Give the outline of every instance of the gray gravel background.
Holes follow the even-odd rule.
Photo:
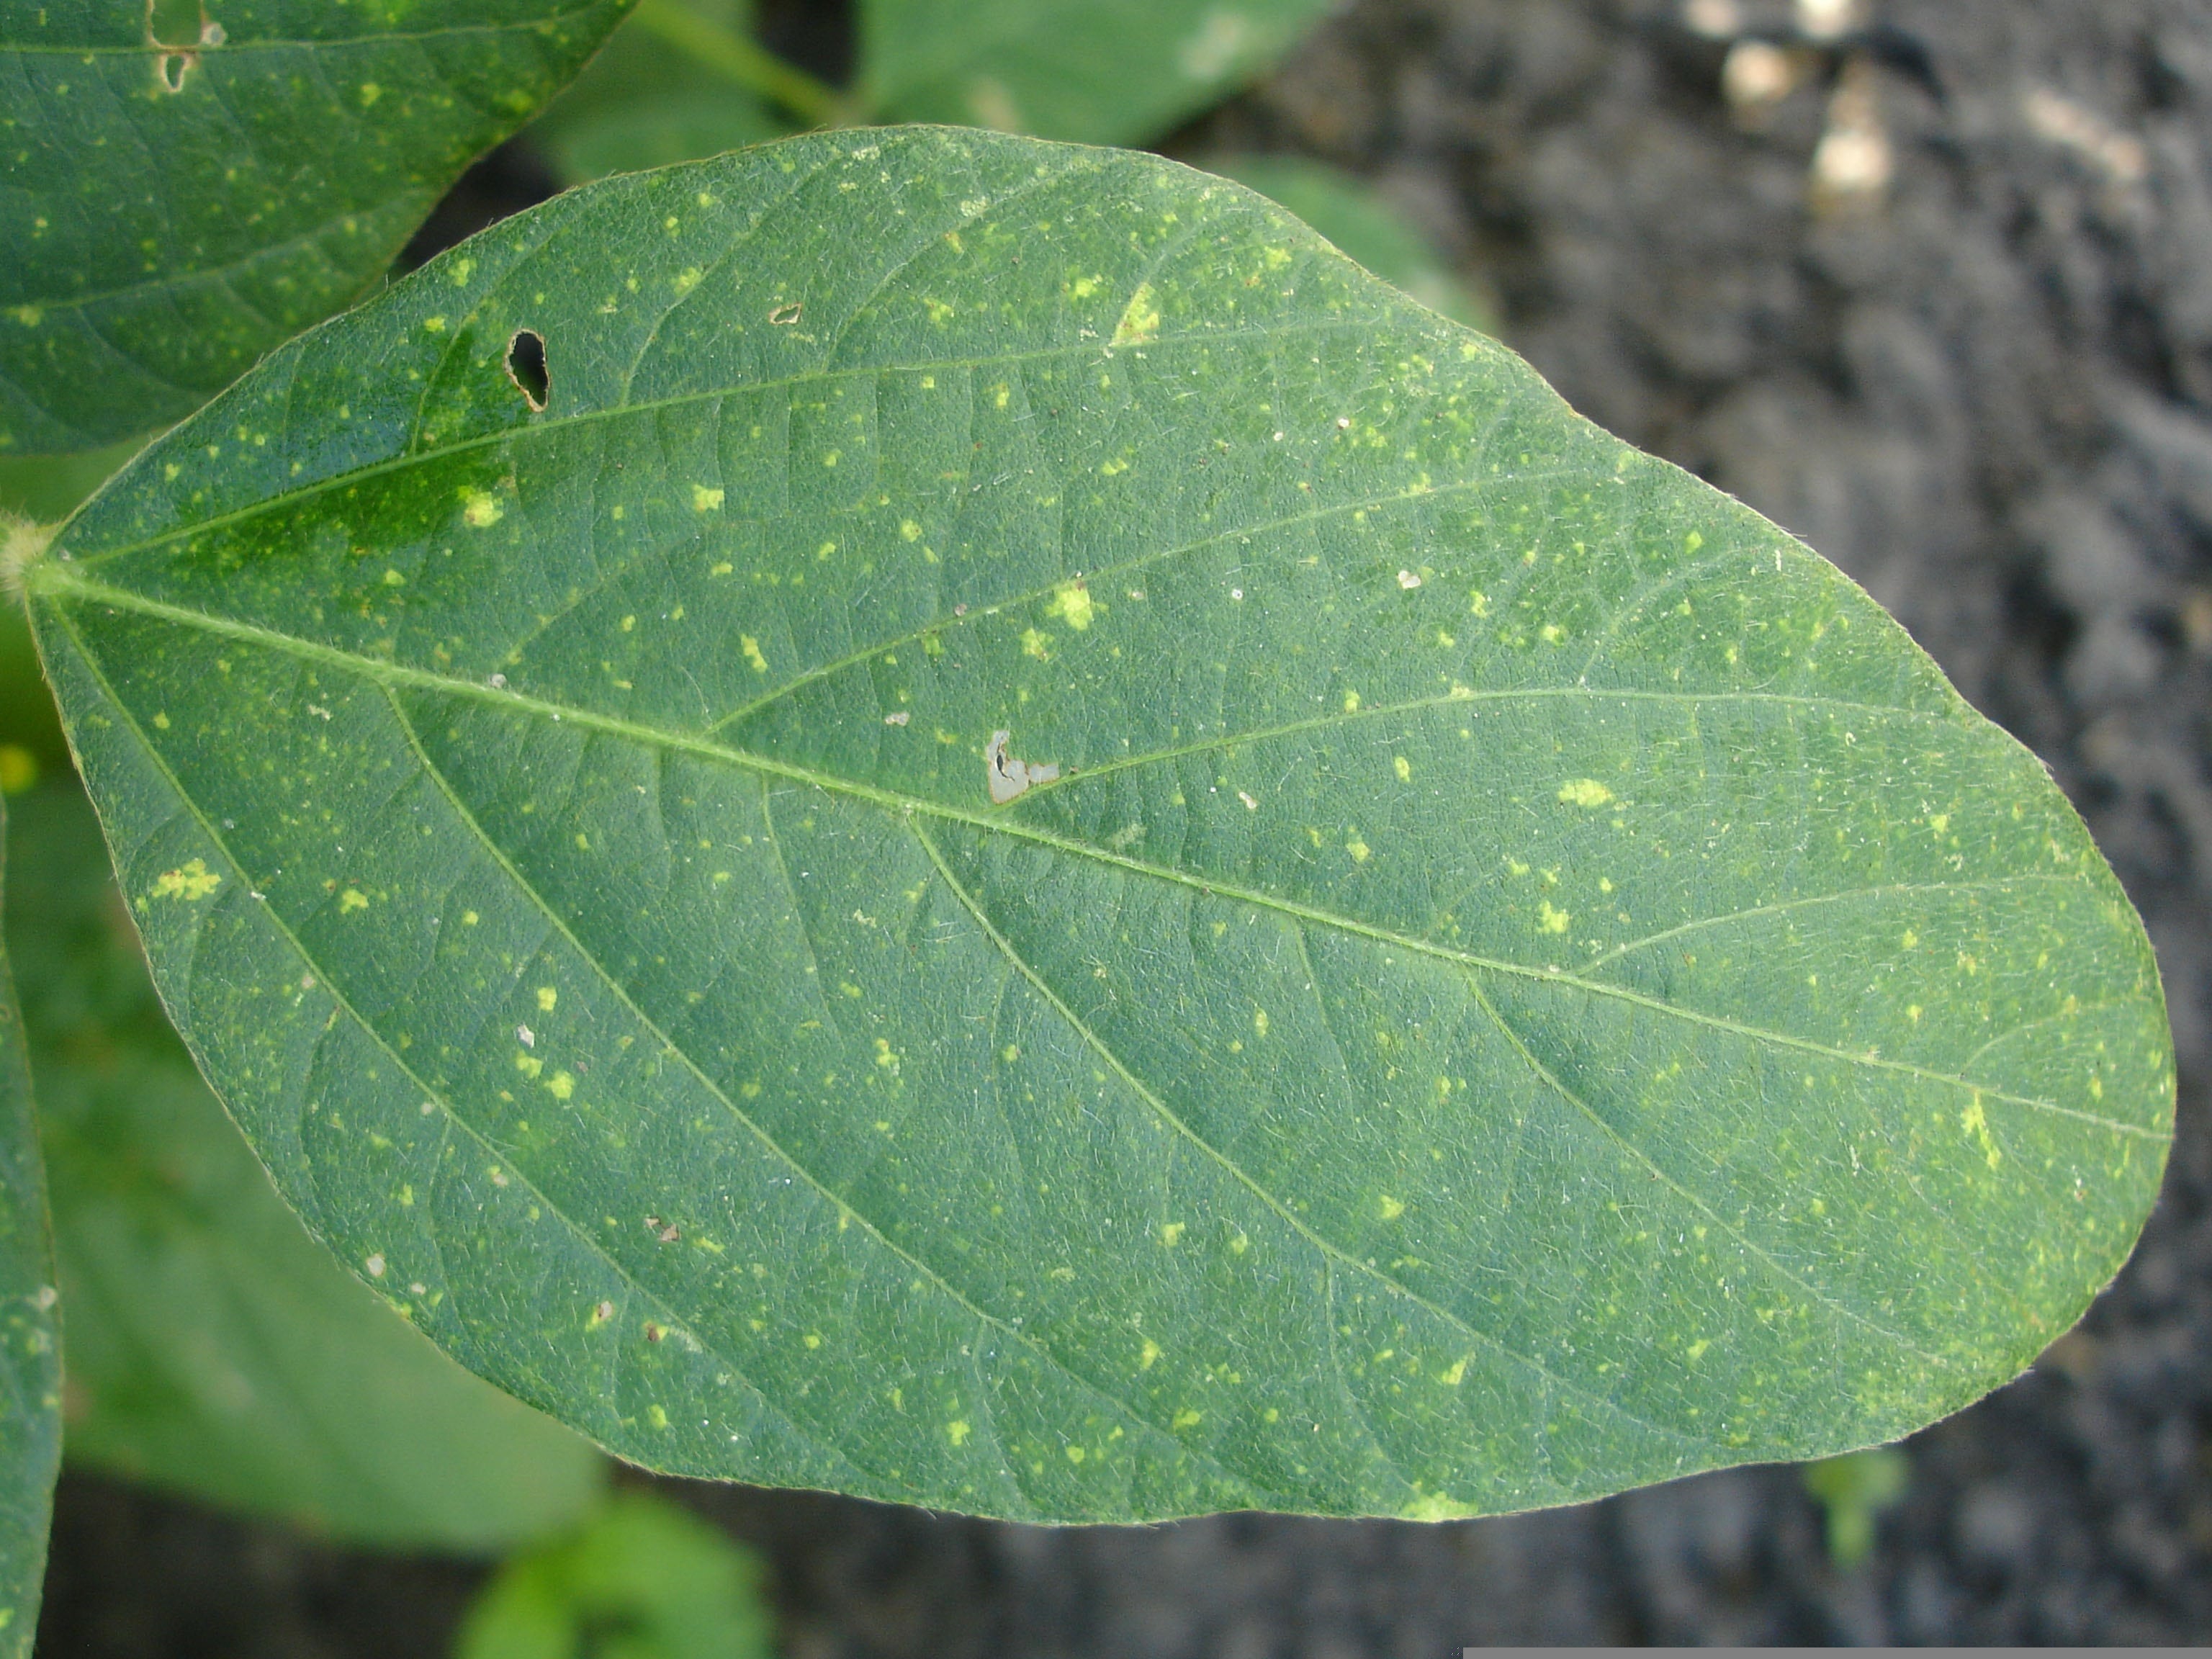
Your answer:
[[[1034,1531],[750,1489],[675,1488],[770,1556],[794,1656],[1447,1656],[1468,1642],[2190,1643],[2212,1639],[2212,1128],[2204,1110],[2212,1005],[2212,9],[2197,0],[1899,0],[1869,6],[1865,31],[1802,58],[1808,80],[1751,128],[1722,94],[1725,44],[1688,29],[1674,0],[1364,0],[1267,86],[1175,140],[1178,155],[1228,148],[1295,150],[1352,166],[1419,213],[1503,298],[1511,341],[1591,418],[1743,497],[1843,565],[1905,623],[1974,702],[2042,755],[2081,807],[2145,915],[2164,964],[2182,1059],[2182,1129],[2163,1202],[2135,1260],[2086,1321],[2020,1382],[1910,1443],[1912,1482],[1864,1565],[1839,1574],[1795,1470],[1741,1470],[1544,1515],[1440,1527],[1231,1516],[1149,1530]],[[460,1568],[351,1557],[94,1481],[64,1483],[43,1655],[434,1653],[470,1578]],[[1895,174],[1880,204],[1820,208],[1812,164],[1842,84],[1887,134]],[[1746,27],[1786,26],[1788,10],[1738,0]]]

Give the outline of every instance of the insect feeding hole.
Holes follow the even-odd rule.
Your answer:
[[[517,331],[510,340],[505,359],[507,375],[520,391],[533,412],[544,410],[550,396],[550,377],[544,338],[534,330],[524,329]]]

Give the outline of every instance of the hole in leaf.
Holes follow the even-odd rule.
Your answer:
[[[180,93],[184,87],[187,73],[194,66],[195,59],[191,54],[173,53],[162,56],[158,61],[157,72],[163,87],[172,94]]]
[[[533,412],[544,410],[550,395],[550,379],[544,339],[536,331],[526,329],[517,331],[511,339],[505,359],[507,375],[521,392]]]
[[[156,47],[185,47],[199,42],[205,19],[201,0],[147,0],[146,18],[148,45]]]

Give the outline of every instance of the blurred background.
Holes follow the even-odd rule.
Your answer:
[[[2186,1644],[2212,1639],[2212,1131],[2205,1118],[2212,916],[2212,9],[2193,0],[1348,0],[1276,40],[1224,4],[1202,103],[1163,101],[1122,131],[1068,90],[982,76],[907,94],[906,109],[1061,136],[1142,143],[1269,192],[1424,302],[1502,334],[1589,418],[1745,499],[1842,566],[1903,621],[1972,701],[2040,755],[2076,803],[2145,916],[2165,971],[2181,1065],[2179,1133],[2162,1201],[2133,1261],[2081,1324],[2012,1386],[1892,1452],[1707,1476],[1577,1509],[1446,1526],[1230,1516],[1149,1529],[1036,1530],[801,1494],[615,1476],[474,1395],[410,1335],[356,1329],[368,1301],[312,1253],[159,1026],[127,937],[101,909],[102,866],[70,861],[82,814],[18,639],[0,651],[0,777],[17,823],[10,933],[36,1048],[71,1321],[70,1440],[39,1652],[52,1656],[617,1655],[1437,1656],[1479,1643]],[[664,3],[628,26],[562,102],[468,175],[409,251],[411,261],[577,181],[857,113],[858,29],[846,5]],[[0,501],[53,517],[120,457],[0,470]],[[365,1431],[409,1450],[373,1492],[356,1466]],[[1092,20],[1152,15],[1159,0],[1095,0]],[[130,1224],[83,1219],[129,1200]]]

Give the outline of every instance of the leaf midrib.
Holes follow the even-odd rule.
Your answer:
[[[414,728],[392,696],[390,681],[380,683],[417,759],[471,832],[553,928],[556,929],[641,1023],[726,1108],[737,1121],[842,1213],[848,1214],[884,1249],[922,1274],[975,1318],[1001,1331],[1141,1430],[1156,1434],[1263,1496],[1270,1495],[1246,1474],[1228,1468],[1202,1449],[1194,1449],[1140,1415],[1133,1407],[1076,1371],[1030,1334],[978,1306],[933,1267],[889,1237],[874,1221],[822,1183],[813,1172],[759,1126],[701,1067],[687,1050],[670,1038],[568,929],[567,922],[520,872],[453,792],[449,782],[422,750]],[[1674,1426],[1647,1420],[1614,1400],[1556,1373],[1534,1357],[1519,1352],[1504,1340],[1431,1302],[1389,1275],[1323,1243],[1323,1256],[1346,1262],[1463,1332],[1473,1341],[1523,1367],[1548,1384],[1667,1440],[1717,1451],[1717,1443]],[[447,1121],[511,1167],[515,1162],[463,1118],[446,1095],[423,1080],[379,1030],[356,1010],[338,984],[283,920],[264,907],[264,911],[303,963],[354,1022],[388,1054],[398,1069],[440,1106]],[[59,619],[104,692],[126,721],[138,742],[211,842],[241,878],[248,876],[225,840],[153,744],[135,714],[122,700],[69,618]],[[516,1166],[515,1176],[590,1253],[605,1261],[618,1277],[667,1316],[672,1326],[690,1331],[693,1324],[640,1280]],[[747,1380],[751,1391],[809,1438],[851,1468],[850,1459],[839,1449],[818,1439],[761,1387]],[[746,1369],[716,1349],[707,1349],[738,1376],[747,1376]],[[1019,1476],[1012,1460],[1003,1460],[1015,1490],[1022,1490]],[[262,641],[275,649],[286,636],[272,635]],[[333,652],[340,667],[358,660]]]
[[[702,738],[414,667],[376,660],[251,623],[216,617],[82,577],[63,561],[43,560],[27,574],[32,597],[44,599],[58,592],[313,661],[382,685],[404,685],[578,726],[641,744],[678,750],[865,802],[903,818],[920,814],[1015,839],[1207,894],[1257,906],[1340,932],[1458,965],[1610,999],[1687,1023],[1863,1068],[1910,1076],[1999,1103],[2063,1116],[2116,1134],[2164,1143],[2164,1133],[2050,1101],[2013,1093],[1911,1062],[1845,1049],[1675,1005],[1553,966],[1519,963],[1441,945],[1301,902],[1151,863],[1051,833],[1007,817],[907,795]],[[1579,685],[1477,693],[1477,698],[1575,697],[1667,702],[1785,701],[1832,708],[1825,700],[1759,693],[1692,694],[1612,690]]]

